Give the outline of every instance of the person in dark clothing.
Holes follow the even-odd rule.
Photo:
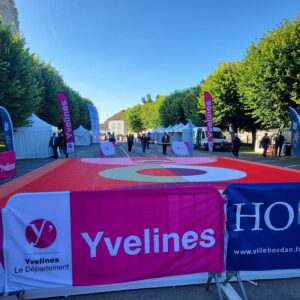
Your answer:
[[[279,134],[278,132],[274,138],[274,155],[277,156],[278,149],[279,145],[278,146],[279,138]]]
[[[281,155],[283,144],[285,139],[283,135],[282,136],[282,132],[279,132],[279,134],[277,140],[278,149],[276,151],[275,155],[280,157]]]
[[[134,138],[133,134],[129,134],[127,137],[128,151],[131,152],[132,146],[134,142]]]
[[[233,138],[232,141],[232,152],[235,158],[238,158],[239,153],[239,149],[241,145],[241,140],[239,138],[237,133],[235,133]]]
[[[143,133],[140,139],[142,150],[144,153],[146,148],[147,139],[146,135]]]
[[[148,132],[147,137],[147,149],[149,149],[149,147],[151,139],[150,132]]]
[[[53,156],[56,160],[58,157],[58,151],[59,141],[57,135],[56,137],[56,133],[53,133],[53,135],[50,140],[49,142],[49,146],[51,146],[53,150]]]
[[[163,152],[164,156],[165,155],[167,154],[166,149],[167,151],[167,147],[170,142],[170,138],[168,134],[166,133],[164,133],[164,137],[163,135],[161,142],[162,142]]]
[[[268,133],[265,133],[264,137],[261,140],[260,145],[263,149],[263,157],[266,157],[267,150],[271,142],[270,138],[268,137]]]
[[[67,146],[66,137],[63,133],[61,136],[60,142],[60,146],[64,153],[66,158],[68,158]]]

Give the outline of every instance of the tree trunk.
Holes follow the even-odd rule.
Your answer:
[[[251,131],[252,135],[252,143],[253,149],[255,149],[256,135],[256,130],[254,127]]]

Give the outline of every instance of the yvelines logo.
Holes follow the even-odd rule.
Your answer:
[[[27,225],[25,233],[28,243],[37,248],[46,248],[53,244],[56,238],[57,232],[55,227],[53,223],[47,220],[43,219],[38,219],[33,221]]]

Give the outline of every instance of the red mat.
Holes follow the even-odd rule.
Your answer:
[[[76,191],[83,190],[96,190],[151,186],[175,184],[184,185],[199,184],[216,186],[219,190],[223,190],[229,183],[263,183],[286,182],[300,182],[300,171],[287,169],[239,160],[225,158],[185,157],[168,157],[166,158],[136,158],[132,159],[126,158],[65,159],[57,161],[38,170],[22,177],[0,186],[0,206],[4,207],[9,197],[17,193],[24,192]]]

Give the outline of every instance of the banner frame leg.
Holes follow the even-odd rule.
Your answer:
[[[244,300],[248,300],[247,294],[241,278],[240,273],[239,271],[227,271],[226,273],[226,277],[223,283],[222,283],[224,286],[228,284],[231,279],[231,278],[236,277],[238,283],[241,291],[242,293],[242,299]]]
[[[216,284],[219,297],[220,300],[223,300],[224,299],[222,294],[221,285],[220,287],[219,276],[220,278],[222,273],[208,273],[208,279],[206,285],[206,291],[209,291],[209,287],[213,279],[214,279]]]

